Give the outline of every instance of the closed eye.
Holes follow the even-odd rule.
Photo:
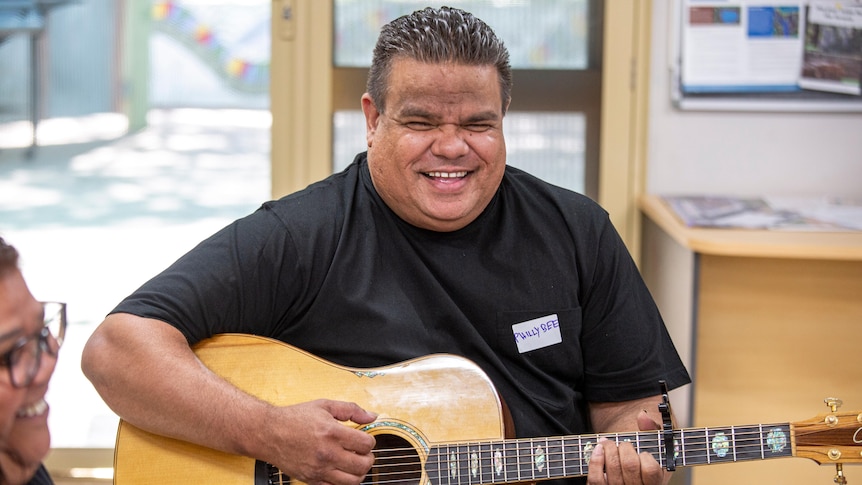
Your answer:
[[[468,124],[463,126],[463,128],[469,131],[474,132],[483,132],[487,131],[494,126],[490,124],[483,124],[477,123],[475,124]]]
[[[417,131],[428,131],[434,129],[435,125],[427,122],[417,121],[411,121],[403,124],[408,128]]]

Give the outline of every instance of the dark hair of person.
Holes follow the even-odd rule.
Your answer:
[[[513,83],[508,50],[488,25],[470,13],[456,8],[444,7],[437,9],[429,7],[398,18],[382,27],[374,52],[366,88],[378,111],[384,112],[388,81],[393,59],[401,56],[427,63],[451,63],[476,66],[493,65],[498,70],[502,105],[504,115],[510,98]]]
[[[19,255],[16,249],[10,245],[0,236],[0,275],[2,275],[9,271],[17,268]]]

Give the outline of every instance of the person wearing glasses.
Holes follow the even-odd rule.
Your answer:
[[[662,429],[662,379],[672,389],[690,381],[642,278],[606,212],[587,197],[547,183],[508,164],[502,123],[511,100],[512,76],[507,49],[489,26],[464,10],[446,7],[420,10],[384,25],[375,48],[366,91],[359,101],[365,116],[367,149],[343,172],[264,206],[204,241],[120,303],[94,332],[83,351],[83,371],[109,406],[130,424],[149,431],[270,463],[292,478],[311,484],[358,485],[375,461],[375,436],[340,422],[369,423],[387,410],[364,409],[354,403],[331,399],[337,390],[322,390],[308,401],[279,407],[250,396],[201,365],[190,346],[221,332],[269,336],[346,367],[374,368],[435,353],[461,354],[483,368],[511,412],[518,438]],[[621,438],[589,447],[589,477],[569,477],[567,484],[659,484],[671,478],[653,456]],[[537,474],[547,470],[544,449],[535,451]]]
[[[65,333],[65,303],[39,302],[31,294],[19,268],[17,250],[0,237],[0,485],[17,485],[21,484],[40,485],[54,483],[41,463],[50,447],[50,435],[47,422],[49,407],[45,400],[49,382],[54,370],[59,349]]]

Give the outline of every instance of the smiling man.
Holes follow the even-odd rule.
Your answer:
[[[463,10],[445,7],[418,11],[388,23],[380,33],[361,106],[366,118],[367,149],[344,171],[279,200],[270,202],[206,240],[119,304],[92,336],[84,350],[83,369],[106,401],[124,420],[153,432],[264,461],[306,484],[358,485],[375,462],[375,438],[341,422],[370,423],[387,409],[365,409],[339,398],[341,389],[321,390],[317,400],[279,407],[252,397],[203,367],[189,347],[216,334],[231,332],[269,336],[346,367],[377,367],[440,352],[470,358],[486,373],[512,413],[515,436],[541,437],[598,432],[656,430],[661,424],[659,379],[675,388],[690,381],[651,298],[606,212],[586,197],[549,184],[507,165],[502,123],[511,98],[512,77],[507,49],[485,23]],[[652,455],[637,452],[630,442],[592,444],[589,477],[566,477],[567,483],[660,484],[669,478]],[[538,468],[545,470],[544,452],[535,449]]]

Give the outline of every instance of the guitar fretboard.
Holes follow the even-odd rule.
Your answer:
[[[581,476],[586,475],[591,454],[602,437],[612,442],[630,442],[638,452],[647,452],[653,455],[662,466],[666,466],[664,439],[661,431],[646,432],[521,439],[443,444],[432,447],[424,467],[432,485],[469,485],[509,483]],[[706,428],[690,428],[673,431],[675,445],[671,456],[677,466],[687,466],[792,456],[790,423],[779,424]]]

